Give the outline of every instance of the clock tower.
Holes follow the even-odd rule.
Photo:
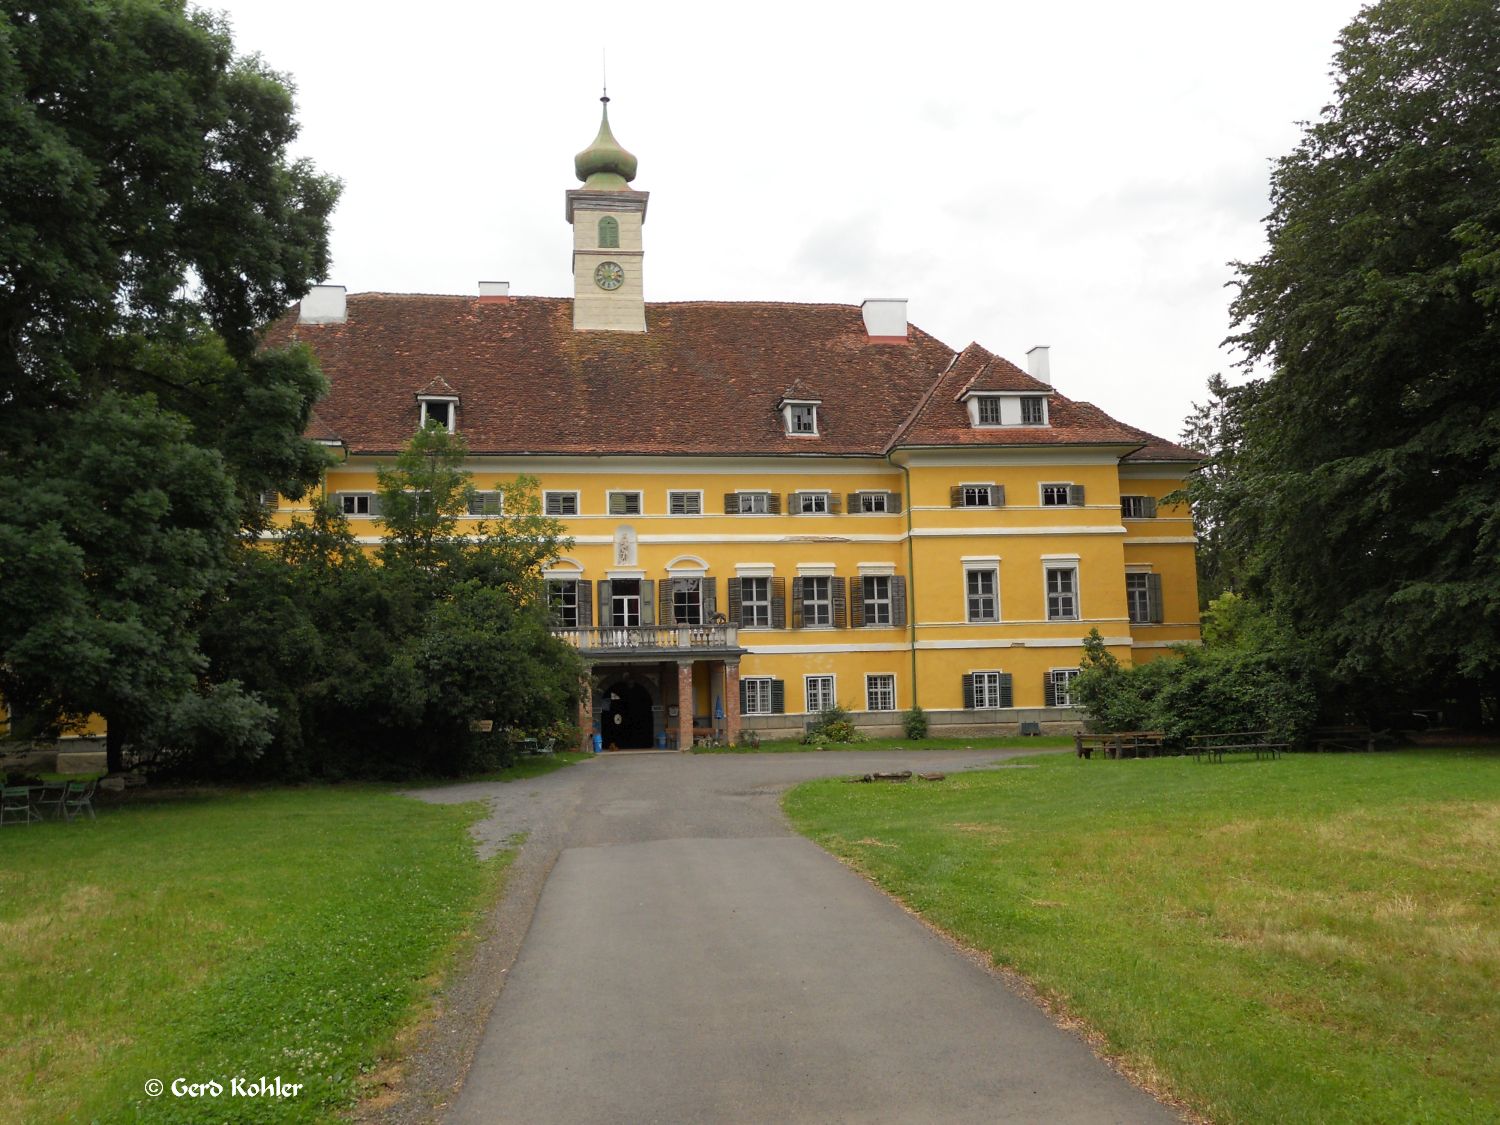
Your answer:
[[[604,106],[600,129],[592,144],[575,158],[575,172],[584,187],[566,192],[566,215],[573,228],[573,255],[574,289],[573,326],[575,330],[645,332],[642,231],[649,194],[629,188],[637,169],[637,159],[618,144],[611,132],[607,114],[608,94],[600,99]]]

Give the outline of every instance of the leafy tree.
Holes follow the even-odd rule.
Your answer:
[[[1337,98],[1274,169],[1266,254],[1239,267],[1239,292],[1232,307],[1247,365],[1273,369],[1231,405],[1232,476],[1224,527],[1232,555],[1245,560],[1248,587],[1308,637],[1347,695],[1386,696],[1395,687],[1494,699],[1500,671],[1500,9],[1490,0],[1382,0],[1362,11],[1337,41]]]
[[[110,719],[110,768],[119,768],[125,738],[186,737],[220,714],[227,743],[253,753],[253,701],[207,679],[196,638],[198,616],[227,576],[239,529],[260,527],[259,491],[274,488],[295,497],[316,480],[324,457],[300,436],[324,384],[307,351],[257,352],[257,329],[327,272],[327,223],[339,185],[286,153],[296,132],[290,84],[255,58],[237,58],[223,17],[186,9],[181,0],[52,0],[8,7],[0,16],[0,502],[0,686],[19,733],[49,730],[68,717],[98,711]]]

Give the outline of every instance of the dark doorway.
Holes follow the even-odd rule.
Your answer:
[[[644,687],[621,680],[606,689],[607,706],[602,715],[602,732],[604,748],[632,749],[651,748],[654,744],[654,736],[651,695]]]

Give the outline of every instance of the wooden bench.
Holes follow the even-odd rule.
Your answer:
[[[1199,763],[1206,757],[1213,761],[1222,762],[1224,753],[1253,752],[1258,760],[1266,755],[1274,759],[1289,748],[1287,742],[1273,740],[1269,731],[1252,731],[1190,736],[1187,741],[1188,747]]]
[[[1376,735],[1369,726],[1316,727],[1308,739],[1314,751],[1374,751]]]
[[[1091,759],[1094,750],[1102,750],[1107,758],[1146,757],[1160,755],[1164,749],[1165,737],[1161,732],[1149,731],[1132,731],[1091,735],[1075,733],[1075,748],[1078,758]]]

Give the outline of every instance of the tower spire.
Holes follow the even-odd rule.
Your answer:
[[[636,157],[623,148],[612,134],[608,117],[609,98],[606,84],[600,100],[602,105],[601,126],[592,144],[575,157],[575,175],[583,182],[587,190],[617,191],[628,190],[628,183],[635,178],[638,164]]]

